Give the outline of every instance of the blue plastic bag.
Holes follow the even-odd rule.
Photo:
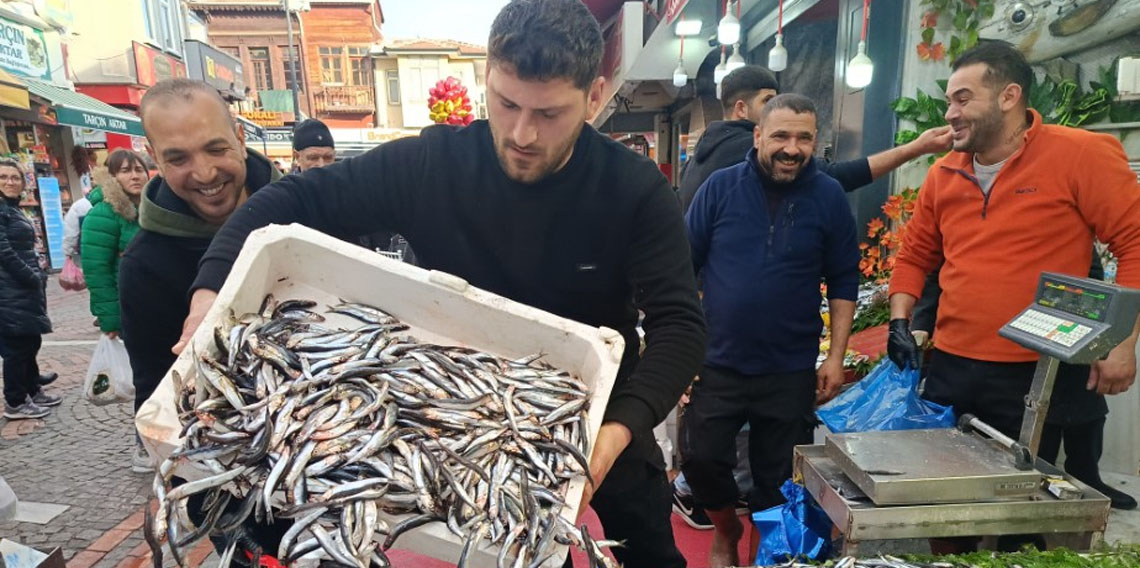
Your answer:
[[[826,514],[802,486],[787,479],[781,488],[781,492],[787,500],[785,504],[754,513],[751,518],[761,536],[754,565],[763,566],[781,564],[791,559],[801,559],[822,560],[830,555],[830,537],[832,524]]]
[[[922,429],[955,427],[956,421],[953,409],[922,399],[917,392],[919,377],[918,371],[908,368],[901,371],[890,359],[884,358],[867,377],[857,383],[845,392],[817,410],[818,417],[833,433],[861,432],[865,431]]]

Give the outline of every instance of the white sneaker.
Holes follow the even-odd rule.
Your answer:
[[[145,448],[141,445],[136,444],[134,451],[132,452],[131,465],[131,471],[135,473],[145,474],[146,473],[152,473],[154,470],[150,457]]]

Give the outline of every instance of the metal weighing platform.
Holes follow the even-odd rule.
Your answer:
[[[845,537],[844,554],[855,554],[859,542],[871,540],[1040,533],[1067,534],[1066,546],[1087,549],[1102,539],[1110,508],[1110,500],[1036,456],[1059,362],[1088,364],[1101,359],[1132,332],[1140,307],[1140,290],[1121,288],[1097,281],[1043,272],[1034,302],[1000,330],[999,335],[1041,354],[1027,400],[1019,439],[1013,440],[971,415],[960,416],[958,429],[944,429],[827,434],[823,445],[801,446],[795,449],[795,473]]]

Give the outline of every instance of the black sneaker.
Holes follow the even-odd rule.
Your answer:
[[[54,372],[50,372],[45,374],[40,374],[37,379],[37,383],[41,386],[45,386],[50,384],[56,381],[59,377],[58,373]]]
[[[693,499],[691,495],[681,495],[674,486],[673,495],[673,503],[672,508],[674,512],[678,514],[687,525],[698,530],[712,530],[714,526],[703,509],[695,507]]]

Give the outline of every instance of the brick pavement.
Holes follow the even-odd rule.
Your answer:
[[[21,500],[68,505],[69,509],[45,525],[9,522],[0,524],[0,535],[44,551],[60,546],[70,568],[115,567],[133,554],[140,557],[147,551],[140,532],[143,510],[150,493],[150,477],[131,473],[129,467],[133,436],[129,405],[95,406],[82,399],[81,386],[95,341],[99,336],[88,310],[87,292],[64,292],[54,277],[48,284],[48,306],[55,333],[46,336],[39,360],[42,370],[59,372],[61,378],[48,389],[64,397],[63,403],[46,419],[12,422],[0,418],[0,473]]]

